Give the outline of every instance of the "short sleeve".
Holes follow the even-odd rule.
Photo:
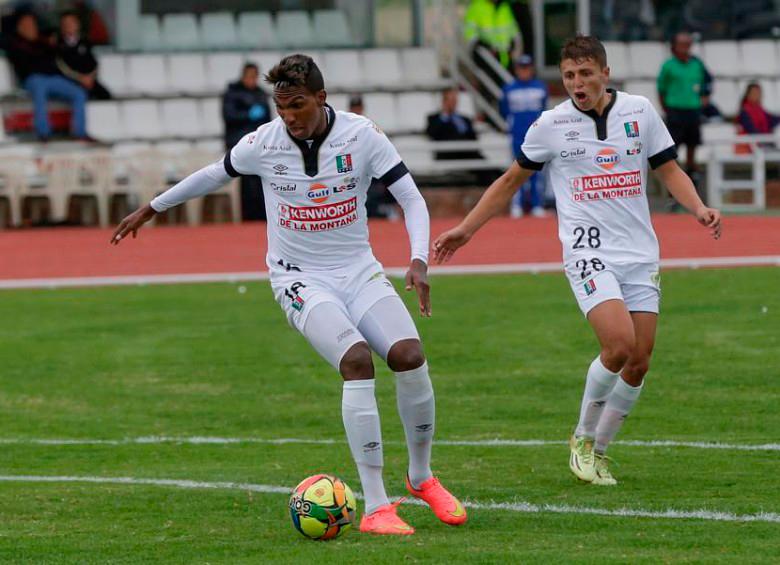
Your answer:
[[[552,160],[554,153],[548,141],[550,138],[546,129],[543,115],[533,123],[526,133],[524,141],[516,158],[519,165],[523,168],[533,170],[541,170],[546,162]]]
[[[677,158],[677,153],[675,144],[665,124],[656,110],[648,100],[646,106],[648,133],[645,141],[647,148],[648,161],[652,169],[655,169],[667,162]]]
[[[386,186],[390,185],[408,172],[397,150],[384,133],[372,121],[367,130],[367,134],[370,150],[370,168],[372,172],[372,176],[381,180]]]
[[[255,145],[256,132],[251,132],[242,137],[231,150],[226,153],[224,159],[224,168],[231,177],[238,177],[242,175],[249,175],[254,174],[252,165],[256,158],[254,151],[256,144]]]

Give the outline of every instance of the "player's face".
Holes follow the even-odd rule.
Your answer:
[[[594,59],[588,59],[577,61],[570,59],[563,59],[560,66],[564,87],[571,98],[580,110],[587,111],[595,108],[600,99],[604,96],[609,79],[609,67],[601,67]]]
[[[304,140],[313,138],[317,129],[321,126],[323,118],[323,108],[326,98],[326,94],[324,90],[313,93],[301,87],[275,89],[273,96],[277,112],[284,122],[291,135],[298,139]]]

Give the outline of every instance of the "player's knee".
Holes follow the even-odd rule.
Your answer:
[[[387,356],[387,363],[390,369],[395,372],[402,372],[415,369],[423,365],[425,358],[421,343],[418,339],[405,339],[397,342],[391,346]]]
[[[374,378],[374,368],[372,360],[371,351],[366,342],[360,342],[353,345],[342,357],[339,366],[340,372],[344,380],[365,380]]]
[[[628,336],[615,339],[607,346],[603,348],[601,355],[602,361],[606,367],[614,372],[618,372],[626,365],[630,358],[634,345]]]
[[[638,359],[629,359],[624,368],[622,374],[625,381],[630,385],[636,387],[641,385],[645,376],[649,370],[650,362],[649,357]]]

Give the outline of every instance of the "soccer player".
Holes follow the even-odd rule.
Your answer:
[[[609,469],[605,452],[639,397],[654,345],[659,307],[659,248],[651,222],[646,193],[648,165],[680,203],[718,240],[721,232],[720,212],[702,204],[689,177],[678,167],[674,143],[657,112],[646,98],[608,89],[609,73],[604,46],[594,37],[580,35],[567,41],[562,49],[560,66],[563,82],[570,99],[543,113],[528,132],[516,160],[504,174],[488,188],[476,206],[458,226],[440,235],[434,243],[434,259],[440,263],[449,260],[490,218],[504,211],[517,186],[525,182],[534,172],[543,169],[555,193],[565,272],[579,305],[602,347],[588,369],[578,424],[570,441],[570,469],[581,480],[600,485],[617,484]]]
[[[194,173],[124,219],[111,238],[115,245],[157,214],[190,199],[214,191],[234,177],[257,174],[262,180],[267,212],[268,264],[272,289],[290,324],[305,336],[317,352],[343,376],[342,414],[348,442],[360,476],[366,507],[359,530],[376,534],[410,535],[415,531],[397,515],[397,503],[390,504],[382,480],[383,452],[371,349],[381,356],[396,375],[397,403],[407,439],[409,462],[406,487],[410,494],[425,501],[441,521],[455,526],[467,521],[464,507],[431,473],[430,463],[435,411],[434,396],[427,364],[415,325],[369,245],[365,200],[371,178],[379,178],[402,206],[411,244],[411,264],[406,275],[406,290],[416,289],[421,316],[431,316],[427,266],[429,242],[429,217],[425,201],[393,145],[371,120],[355,114],[334,111],[327,103],[323,77],[314,61],[306,55],[291,55],[281,60],[264,78],[273,86],[273,97],[279,117],[243,137],[222,159]]]

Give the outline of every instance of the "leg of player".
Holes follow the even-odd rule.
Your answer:
[[[633,349],[635,340],[634,329],[631,317],[623,301],[612,299],[599,304],[588,312],[587,318],[595,333],[601,347],[600,353],[591,364],[587,374],[585,388],[581,404],[580,417],[575,432],[570,441],[570,452],[569,467],[580,480],[591,482],[596,478],[596,463],[594,451],[594,443],[598,423],[611,392]]]
[[[395,505],[390,504],[382,479],[383,459],[380,420],[375,395],[374,369],[369,346],[338,304],[323,302],[315,306],[309,314],[302,332],[321,356],[338,369],[344,380],[342,402],[342,417],[350,449],[357,466],[365,501],[365,512],[360,525],[360,531],[381,534],[407,535],[414,533],[413,529],[397,516]]]
[[[644,377],[648,370],[655,340],[657,321],[657,314],[648,312],[632,312],[631,316],[635,330],[636,343],[622,371],[622,375],[613,388],[597,426],[595,437],[595,452],[597,475],[592,483],[602,485],[613,485],[617,483],[608,468],[608,460],[605,455],[608,445],[614,438],[637,401],[642,390]]]
[[[414,496],[427,502],[439,519],[450,525],[458,525],[466,522],[467,514],[461,503],[441,485],[437,478],[433,476],[430,466],[432,444],[435,422],[435,405],[433,389],[421,343],[412,319],[399,296],[387,296],[374,303],[362,318],[358,327],[373,349],[386,360],[390,369],[395,372],[398,410],[404,427],[409,457],[409,464],[407,476],[407,490]]]

